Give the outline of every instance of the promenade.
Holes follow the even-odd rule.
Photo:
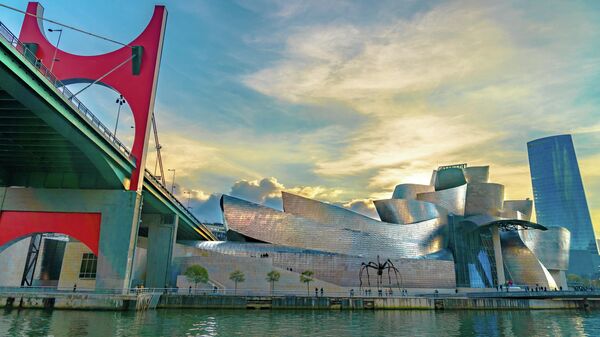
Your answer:
[[[242,292],[238,295],[217,293],[202,290],[196,291],[169,289],[142,289],[87,291],[60,291],[53,289],[17,288],[0,288],[0,308],[13,309],[60,309],[83,310],[112,310],[116,311],[191,308],[204,309],[208,308],[231,309],[269,309],[273,310],[286,309],[377,310],[383,309],[424,310],[482,310],[505,309],[533,310],[542,309],[600,309],[600,291],[568,291],[528,292],[524,291],[502,292],[436,293],[413,293],[382,296],[349,296],[349,294],[326,294],[322,296],[309,296],[305,294],[285,294],[281,293],[267,294]]]

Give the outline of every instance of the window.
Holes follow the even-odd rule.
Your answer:
[[[94,254],[90,253],[83,253],[82,261],[79,276],[80,279],[95,279],[96,277],[97,262],[97,258]]]

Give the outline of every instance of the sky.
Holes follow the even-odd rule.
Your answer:
[[[433,169],[448,164],[491,165],[491,180],[506,185],[506,199],[532,198],[526,143],[536,138],[565,133],[572,133],[594,225],[600,227],[600,19],[600,1],[419,1],[415,0],[371,1],[305,1],[279,0],[225,1],[164,1],[169,12],[156,101],[156,115],[165,168],[176,168],[176,193],[188,202],[196,216],[205,221],[222,221],[217,199],[224,193],[281,209],[281,190],[337,204],[376,217],[371,200],[391,197],[394,186],[400,183],[428,183]],[[138,35],[152,15],[153,1],[78,1],[57,0],[43,2],[46,17],[126,43]],[[116,124],[115,91],[96,85],[82,94],[82,100],[108,125]],[[116,50],[117,46],[66,29],[59,44],[62,50],[87,55]],[[126,105],[119,120],[118,137],[131,144],[131,113]],[[23,15],[0,7],[0,20],[17,34]],[[27,2],[11,0],[2,2],[25,10]],[[147,167],[154,172],[156,154],[150,150]],[[47,33],[53,43],[57,33]]]

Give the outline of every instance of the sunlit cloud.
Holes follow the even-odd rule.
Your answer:
[[[426,3],[381,2],[367,6],[352,1],[318,2],[265,1],[236,1],[239,6],[261,18],[263,26],[244,31],[241,37],[246,57],[234,59],[250,67],[226,76],[258,96],[240,96],[239,91],[223,92],[215,117],[208,115],[210,124],[177,119],[178,111],[167,111],[185,130],[185,137],[173,132],[174,123],[167,128],[165,160],[181,171],[181,181],[204,191],[211,198],[211,192],[227,193],[245,188],[256,194],[247,196],[257,202],[279,204],[277,193],[284,190],[321,200],[346,204],[353,200],[363,200],[367,211],[370,199],[389,198],[395,185],[401,183],[428,183],[432,170],[441,165],[466,162],[470,165],[491,165],[492,180],[506,185],[506,198],[532,197],[526,149],[527,141],[544,136],[563,133],[587,135],[586,142],[600,141],[597,118],[600,53],[594,43],[600,36],[600,25],[587,4],[555,1],[533,2],[461,1]],[[580,155],[585,185],[597,186],[590,159],[590,144]],[[588,191],[592,213],[597,214],[599,197]],[[198,16],[216,12],[202,4]],[[267,194],[258,193],[268,181],[272,183]],[[357,115],[362,116],[361,122],[351,122]]]

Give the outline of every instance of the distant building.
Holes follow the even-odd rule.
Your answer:
[[[567,228],[571,234],[571,259],[569,272],[589,277],[598,271],[598,249],[575,152],[571,135],[558,135],[530,141],[527,145],[537,220],[537,222],[547,227],[559,226]]]
[[[397,185],[390,199],[375,200],[374,204],[381,222],[335,205],[282,191],[283,212],[278,210],[223,194],[220,202],[228,240],[220,242],[179,242],[188,246],[175,253],[173,272],[181,275],[189,265],[199,264],[208,269],[212,281],[228,288],[235,287],[228,275],[236,269],[247,275],[244,287],[267,290],[264,276],[273,269],[280,273],[279,291],[304,291],[304,285],[298,282],[299,276],[305,270],[313,271],[315,287],[325,287],[328,291],[345,293],[351,289],[359,290],[372,287],[440,289],[473,288],[495,288],[509,283],[523,287],[543,286],[549,289],[566,288],[569,253],[569,230],[562,228],[550,229],[530,221],[533,204],[532,200],[505,200],[504,186],[490,181],[489,166],[471,166],[459,164],[438,167],[433,173],[431,185],[405,184]],[[183,289],[189,287],[180,276],[177,285]]]

